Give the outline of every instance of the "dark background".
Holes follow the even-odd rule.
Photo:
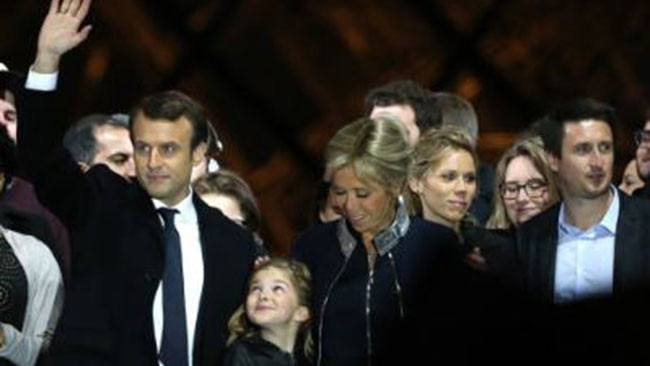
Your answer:
[[[616,107],[622,122],[617,131],[617,172],[633,155],[632,131],[642,124],[649,93],[650,6],[646,1],[597,1],[381,0],[308,1],[280,0],[224,1],[206,0],[95,0],[87,21],[95,26],[88,41],[64,59],[60,88],[65,95],[68,124],[87,113],[127,111],[139,97],[161,89],[181,89],[206,105],[226,147],[220,162],[241,174],[252,186],[258,198],[265,222],[263,236],[277,254],[286,252],[293,239],[311,221],[314,187],[320,175],[323,147],[338,128],[362,114],[364,94],[373,87],[396,78],[410,78],[434,90],[448,90],[468,98],[476,107],[480,121],[479,155],[494,163],[503,149],[533,120],[554,104],[578,96],[592,96]],[[39,26],[49,6],[49,0],[0,0],[0,60],[15,70],[26,70],[32,62]]]

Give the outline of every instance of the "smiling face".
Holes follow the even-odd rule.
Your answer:
[[[281,330],[285,332],[288,330],[295,331],[298,326],[309,318],[309,313],[308,309],[300,304],[297,295],[294,285],[285,271],[272,267],[267,267],[256,272],[251,281],[248,294],[246,298],[245,307],[246,313],[250,321],[254,324],[266,330]]]
[[[564,124],[564,137],[562,142],[561,157],[549,156],[549,162],[552,170],[558,173],[563,199],[583,199],[588,200],[600,198],[607,195],[612,176],[614,157],[614,147],[612,130],[606,122],[595,120],[584,120]]]
[[[517,156],[510,161],[507,166],[501,193],[508,218],[517,227],[542,211],[546,206],[549,200],[549,196],[545,180],[542,174],[536,168],[531,160],[528,156]]]
[[[395,202],[392,195],[387,190],[376,184],[369,182],[364,182],[359,179],[354,169],[350,166],[346,166],[335,172],[332,177],[331,190],[337,206],[342,214],[356,231],[367,237],[372,238],[392,222],[395,212]]]
[[[136,168],[136,173],[138,180],[150,196],[161,201],[169,206],[174,206],[186,197],[189,193],[190,178],[192,167],[200,163],[205,154],[206,144],[202,143],[192,150],[191,145],[192,125],[184,116],[175,121],[152,120],[140,113],[134,120],[132,130],[132,137],[134,148],[134,157]]]
[[[431,166],[421,179],[412,178],[409,182],[410,189],[418,195],[422,203],[423,217],[427,220],[444,225],[456,230],[461,220],[466,213],[476,193],[476,166],[472,155],[464,150],[450,150],[440,161],[436,166]]]

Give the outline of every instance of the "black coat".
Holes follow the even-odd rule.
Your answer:
[[[228,347],[223,366],[304,366],[308,364],[303,356],[285,352],[273,344],[265,340],[258,336],[254,336],[238,340]]]
[[[63,132],[52,119],[51,113],[54,94],[25,91],[18,98],[19,123],[19,157],[36,188],[40,200],[63,221],[71,234],[72,246],[73,281],[66,293],[65,307],[52,347],[52,362],[58,365],[157,365],[157,354],[152,317],[154,295],[162,275],[164,262],[161,224],[150,197],[137,183],[129,182],[100,164],[83,174],[60,143]],[[227,336],[227,320],[242,301],[247,279],[254,260],[255,244],[250,234],[228,219],[218,210],[208,207],[195,194],[193,200],[198,219],[204,265],[204,281],[193,347],[194,365],[217,365],[222,358]]]
[[[377,257],[372,277],[372,285],[368,285],[370,277],[366,251],[359,235],[351,229],[357,243],[347,257],[339,240],[339,225],[345,225],[345,221],[341,221],[312,227],[301,235],[294,246],[293,256],[307,264],[312,274],[313,282],[314,319],[311,326],[314,331],[316,363],[322,351],[322,365],[368,365],[368,354],[372,352],[372,364],[393,364],[393,357],[411,354],[415,359],[417,354],[410,352],[421,344],[428,344],[434,337],[444,334],[440,324],[447,322],[453,307],[447,305],[451,299],[443,288],[456,286],[455,277],[443,275],[447,268],[461,262],[455,253],[458,246],[455,233],[448,228],[413,217],[407,232],[389,252]],[[366,318],[366,305],[370,310]]]

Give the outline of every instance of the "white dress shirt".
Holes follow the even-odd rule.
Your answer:
[[[567,223],[564,202],[561,207],[558,222],[558,242],[555,272],[555,303],[566,303],[594,297],[607,296],[613,294],[614,255],[616,227],[618,221],[620,204],[617,190],[612,185],[610,188],[613,198],[606,213],[599,223],[584,231]]]
[[[188,347],[187,345],[189,366],[193,364],[193,348],[195,332],[204,278],[204,265],[197,215],[192,200],[191,190],[189,195],[177,205],[169,208],[176,209],[180,212],[174,216],[174,223],[180,237],[183,272],[183,278],[185,301]],[[156,292],[153,305],[153,313],[154,331],[158,352],[160,348],[162,338],[163,320],[162,297],[162,280]],[[160,201],[152,199],[156,208],[167,207]],[[159,361],[159,366],[164,364]],[[159,217],[163,225],[163,219]]]

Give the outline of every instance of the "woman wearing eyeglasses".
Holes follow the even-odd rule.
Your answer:
[[[496,188],[494,199],[494,210],[486,226],[493,229],[510,229],[515,228],[527,221],[548,207],[559,201],[559,194],[553,174],[549,167],[541,139],[537,137],[531,137],[518,142],[504,152],[497,165],[496,172]]]

